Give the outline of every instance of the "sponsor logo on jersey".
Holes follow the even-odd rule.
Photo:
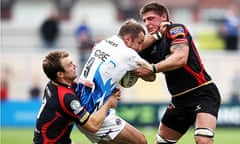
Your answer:
[[[118,44],[110,40],[105,40],[106,42],[115,47],[119,46],[118,45]]]
[[[104,62],[108,59],[109,56],[110,58],[110,55],[105,52],[100,50],[96,50],[94,54],[94,56],[100,59]]]
[[[197,111],[201,109],[201,104],[199,104],[198,106],[197,104],[195,111]]]
[[[117,118],[116,121],[116,125],[121,125],[122,122],[121,119]]]
[[[80,123],[81,123],[85,122],[88,118],[90,114],[87,112],[79,119]]]
[[[74,114],[78,114],[82,109],[82,108],[79,101],[77,100],[72,100],[70,104],[70,106],[72,109],[74,113]]]
[[[175,38],[180,35],[184,35],[184,31],[183,27],[177,26],[179,27],[174,27],[170,29],[170,34],[172,38]]]

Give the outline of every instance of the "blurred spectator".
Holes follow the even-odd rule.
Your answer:
[[[41,81],[41,80],[38,75],[35,75],[32,79],[32,83],[28,92],[29,94],[30,99],[40,99],[41,95],[41,87],[39,82]]]
[[[0,95],[1,101],[3,100],[7,100],[9,96],[9,79],[11,76],[11,72],[12,74],[10,67],[6,66],[2,66],[1,68],[0,75],[1,73],[0,79],[1,77],[1,82],[0,86],[1,90],[1,94]]]
[[[0,85],[1,89],[1,96],[0,94],[1,98],[1,101],[6,100],[7,100],[8,94],[8,85],[7,80],[1,79],[1,87]]]
[[[71,9],[76,1],[77,0],[54,0],[54,2],[57,8],[59,15],[60,19],[63,20],[68,20],[70,19],[70,15]]]
[[[80,66],[80,70],[82,69],[89,56],[91,52],[91,50],[93,46],[94,42],[93,43],[93,38],[92,33],[90,28],[87,24],[86,20],[84,19],[82,19],[81,24],[77,27],[75,31],[75,35],[77,42],[77,46],[79,54],[79,60]]]
[[[30,88],[29,93],[31,99],[39,99],[40,97],[41,91],[39,86],[35,84],[36,85],[32,85],[34,86]]]
[[[47,48],[55,48],[57,47],[57,43],[60,31],[59,24],[58,14],[54,11],[53,10],[43,22],[40,27],[40,34],[43,41],[43,46]]]
[[[232,87],[231,96],[230,103],[233,104],[239,104],[240,102],[240,70],[237,69],[234,74],[233,78],[232,79]]]
[[[224,38],[225,44],[225,49],[228,50],[237,50],[238,48],[238,40],[239,32],[240,21],[238,11],[238,6],[236,5],[232,5],[230,6],[229,7],[228,12],[226,16],[225,17],[223,24],[221,27],[220,32],[223,38]]]
[[[139,20],[140,18],[138,14],[139,6],[139,1],[135,0],[112,0],[117,10],[117,16],[118,20],[123,21],[129,18],[133,18]]]
[[[10,20],[12,16],[12,8],[14,4],[15,0],[1,0],[1,19],[4,20]]]

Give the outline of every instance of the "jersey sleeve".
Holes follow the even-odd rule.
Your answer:
[[[72,94],[69,93],[64,96],[64,103],[63,110],[64,108],[66,113],[78,121],[80,125],[82,125],[86,123],[90,115],[88,111],[81,105],[79,100],[78,97]]]
[[[127,55],[128,57],[126,61],[131,68],[131,70],[133,70],[139,67],[140,66],[136,63],[138,62],[147,62],[142,58],[140,56],[135,50],[131,49],[130,49]]]
[[[179,24],[175,24],[171,26],[170,26],[168,30],[168,36],[171,40],[171,45],[182,44],[187,44],[188,40],[187,39],[187,35],[188,31],[185,27],[184,25]]]

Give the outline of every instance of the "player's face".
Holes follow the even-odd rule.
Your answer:
[[[164,15],[160,16],[153,11],[148,11],[150,12],[145,12],[147,13],[143,14],[142,19],[146,27],[149,34],[153,34],[157,32],[160,28],[160,23],[166,21],[167,21],[167,19],[166,15]]]
[[[141,34],[140,32],[136,38],[131,38],[129,42],[125,44],[129,47],[132,48],[136,51],[140,51],[142,48],[142,47],[144,40],[144,34],[142,31]]]
[[[76,66],[73,62],[73,60],[69,57],[65,57],[67,58],[63,58],[61,61],[63,67],[65,71],[63,74],[63,78],[66,82],[70,83],[74,82],[72,81],[75,80],[77,76],[76,71]]]

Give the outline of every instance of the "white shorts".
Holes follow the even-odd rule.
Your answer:
[[[81,126],[77,125],[78,129],[83,133],[84,133],[87,138],[88,136],[88,138],[92,143],[96,143],[102,140],[106,141],[110,141],[114,139],[122,130],[125,126],[126,125],[126,121],[116,115],[114,110],[111,110],[109,114],[105,119],[102,126],[101,127],[96,133],[91,133],[82,128]]]

